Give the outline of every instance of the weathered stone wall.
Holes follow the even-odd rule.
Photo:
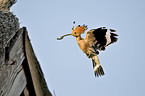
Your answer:
[[[7,52],[6,47],[8,47],[10,42],[9,42],[11,39],[16,33],[19,29],[19,22],[17,17],[14,16],[16,15],[14,15],[10,12],[2,10],[0,10],[0,67],[4,64],[6,63],[4,59],[7,57],[5,56]]]
[[[19,20],[14,14],[9,11],[11,6],[17,1],[15,0],[0,0],[0,96],[52,96],[52,95],[48,88],[39,63],[35,55],[28,36],[27,31],[25,27],[21,28],[19,26]]]
[[[0,9],[2,10],[9,11],[11,6],[16,3],[16,0],[0,0]]]

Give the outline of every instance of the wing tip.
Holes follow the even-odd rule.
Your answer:
[[[109,30],[112,32],[116,32],[116,30],[112,29]]]

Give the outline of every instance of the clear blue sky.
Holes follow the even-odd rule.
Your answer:
[[[18,0],[18,2],[12,7],[11,11],[20,19],[21,27],[26,26],[29,32],[29,36],[34,49],[36,55],[40,63],[42,69],[49,88],[53,95],[53,90],[55,90],[56,96],[145,96],[145,32],[145,0],[40,0]],[[88,59],[84,53],[80,49],[74,37],[69,36],[58,42],[56,38],[61,36],[67,33],[71,33],[72,23],[75,19],[76,24],[88,24],[89,29],[96,28],[103,26],[117,30],[119,37],[118,42],[113,44],[107,48],[104,52],[100,52],[99,57],[101,63],[105,71],[105,75],[100,78],[95,78],[93,70],[92,65],[91,59]],[[82,36],[85,37],[85,34]]]

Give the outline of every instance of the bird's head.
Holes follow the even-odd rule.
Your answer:
[[[84,30],[87,30],[87,26],[85,24],[81,26],[79,24],[74,30],[74,25],[72,29],[72,35],[75,37],[77,37],[86,31]]]
[[[87,27],[87,25],[83,24],[85,25],[80,26],[79,24],[74,30],[74,26],[73,25],[72,32],[71,34],[67,34],[62,36],[59,38],[56,39],[59,40],[63,39],[63,37],[73,35],[71,36],[77,37],[81,35],[81,34],[85,32],[85,30],[89,29]],[[75,21],[72,23],[75,24]]]

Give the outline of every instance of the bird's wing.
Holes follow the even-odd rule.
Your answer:
[[[105,27],[101,27],[99,28],[90,30],[87,32],[85,40],[87,41],[92,48],[92,49],[97,50],[101,50],[99,51],[104,50],[105,50],[105,47],[117,41],[117,36],[119,35],[115,34],[116,31],[112,29],[106,29]]]

